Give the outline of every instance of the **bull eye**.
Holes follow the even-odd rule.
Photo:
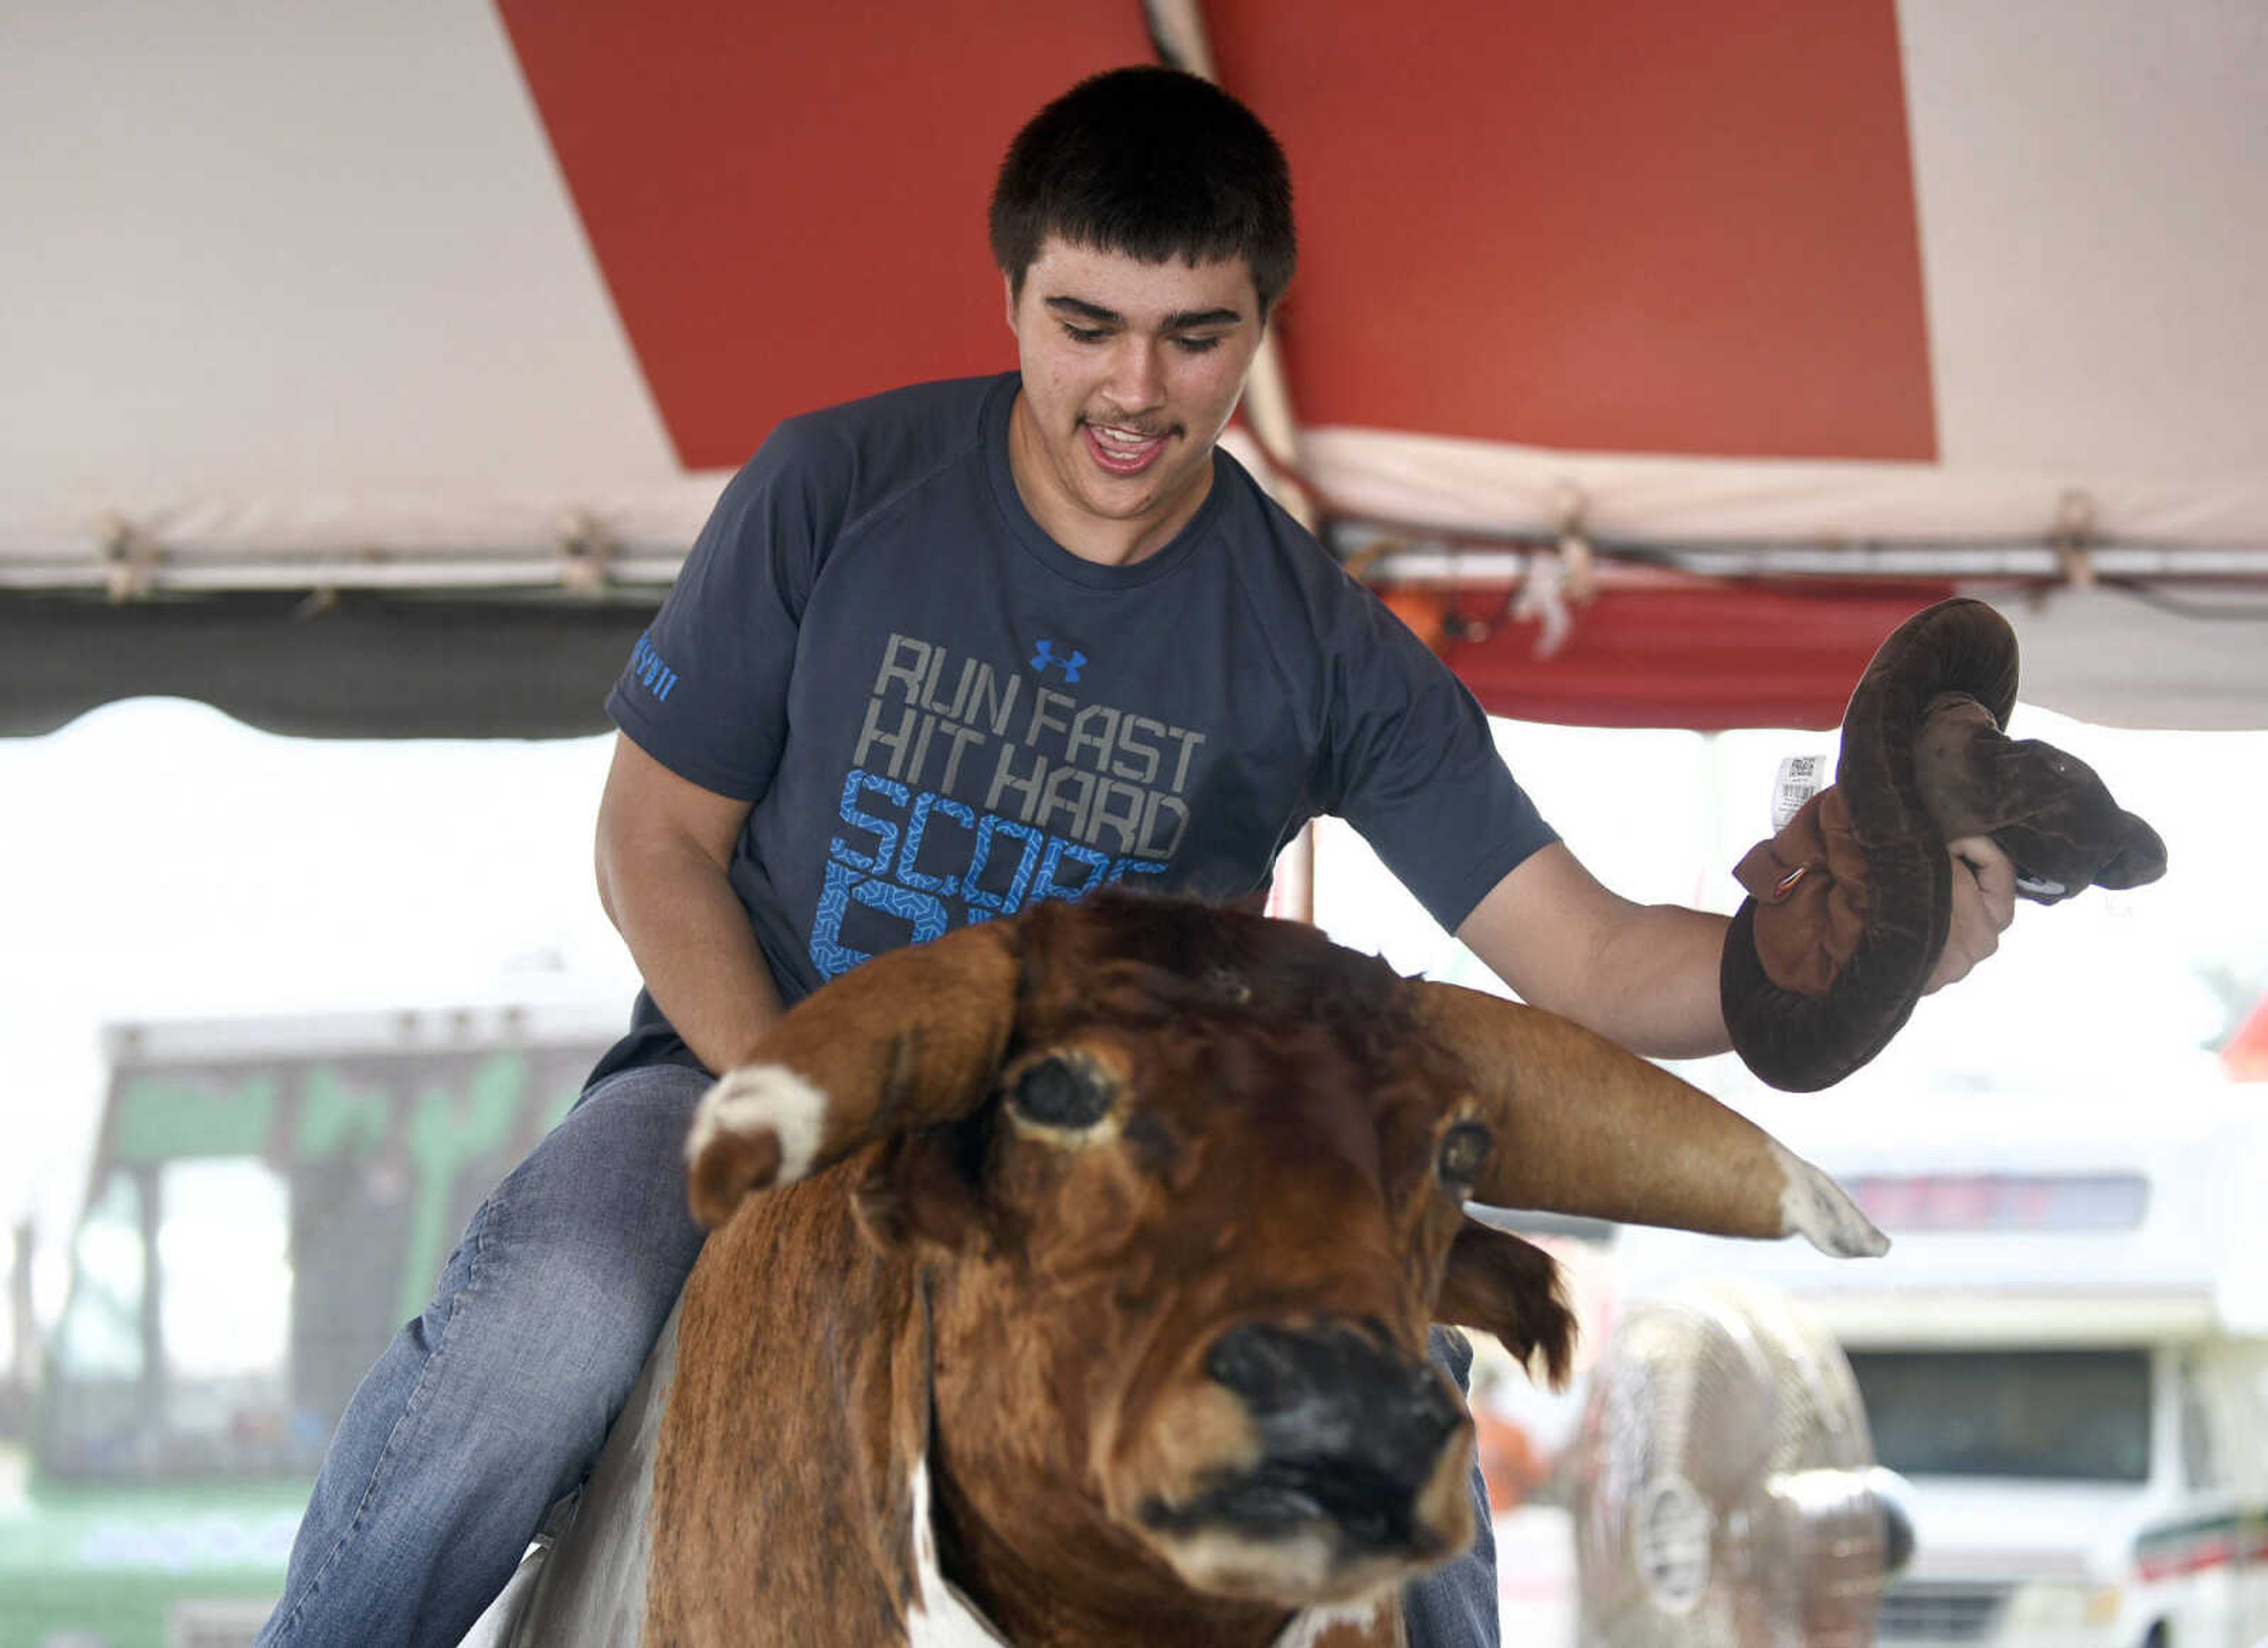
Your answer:
[[[1109,1112],[1114,1090],[1102,1071],[1086,1060],[1053,1055],[1029,1066],[1015,1078],[1008,1098],[1015,1111],[1027,1121],[1042,1126],[1066,1129],[1091,1129]]]
[[[1438,1155],[1438,1169],[1444,1181],[1460,1189],[1469,1188],[1476,1181],[1492,1146],[1492,1138],[1487,1129],[1476,1123],[1466,1122],[1452,1128],[1443,1138]]]

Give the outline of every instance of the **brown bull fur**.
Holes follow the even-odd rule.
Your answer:
[[[1462,1214],[1476,1183],[1511,1183],[1490,1155],[1531,1151],[1555,1161],[1540,1181],[1589,1196],[1581,1165],[1517,1126],[1518,1087],[1548,1093],[1551,1070],[1474,1071],[1531,1043],[1441,1033],[1429,990],[1303,928],[1175,901],[1106,898],[967,931],[858,968],[793,1011],[765,1044],[766,1063],[719,1083],[694,1131],[695,1203],[712,1217],[799,1159],[815,1177],[747,1196],[713,1234],[687,1288],[655,1476],[647,1643],[901,1644],[939,1602],[917,1578],[913,1481],[924,1455],[944,1574],[1016,1644],[1270,1644],[1304,1606],[1352,1607],[1316,1644],[1399,1642],[1396,1586],[1470,1542],[1471,1425],[1422,1366],[1430,1321],[1484,1327],[1557,1376],[1565,1372],[1573,1328],[1550,1257]],[[1257,1325],[1359,1346],[1439,1427],[1405,1479],[1410,1518],[1390,1549],[1251,1528],[1210,1508],[1263,1462],[1265,1427],[1210,1357],[1229,1330]],[[1730,1228],[1786,1231],[1786,1152],[1742,1137]],[[1616,1137],[1609,1120],[1581,1147],[1675,1159],[1671,1139]],[[1687,1089],[1693,1106],[1665,1109],[1658,1091],[1642,1114],[1715,1127],[1711,1102]],[[1613,1078],[1587,1071],[1578,1085],[1611,1116]],[[1447,1015],[1469,1029],[1488,1010],[1462,1004]]]
[[[656,1474],[657,1524],[645,1640],[651,1644],[799,1640],[787,1629],[764,1638],[750,1624],[771,1617],[812,1633],[801,1639],[855,1644],[903,1642],[903,1618],[914,1594],[910,1475],[925,1438],[929,1348],[913,1268],[860,1238],[848,1196],[863,1165],[856,1162],[761,1198],[708,1246],[681,1311],[676,1376]]]

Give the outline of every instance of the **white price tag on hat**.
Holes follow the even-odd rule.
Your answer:
[[[1831,757],[1822,754],[1784,757],[1778,766],[1773,787],[1771,832],[1776,835],[1786,828],[1803,805],[1830,781],[1832,774]]]

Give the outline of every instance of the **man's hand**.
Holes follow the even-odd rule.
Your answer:
[[[1996,952],[1999,935],[2014,920],[2016,876],[2014,864],[1987,835],[1966,835],[1949,842],[1948,850],[1955,864],[1951,917],[1948,938],[1922,992],[1926,995],[1966,976],[1976,965]]]

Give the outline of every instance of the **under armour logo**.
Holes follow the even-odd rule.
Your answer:
[[[1040,639],[1028,667],[1043,674],[1050,666],[1058,666],[1064,669],[1066,684],[1076,684],[1080,679],[1080,672],[1087,661],[1083,652],[1072,650],[1067,658],[1056,656],[1050,639]]]

